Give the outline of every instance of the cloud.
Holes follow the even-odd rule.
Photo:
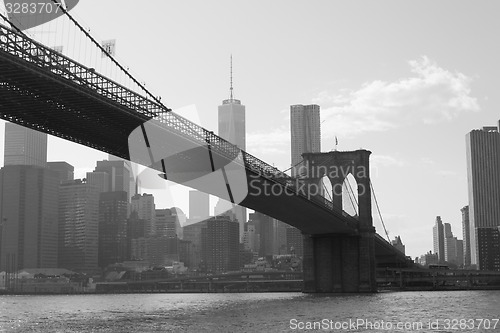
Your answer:
[[[406,161],[387,155],[379,155],[373,154],[370,159],[370,164],[371,162],[372,167],[382,167],[393,166],[402,167],[406,165]]]
[[[428,157],[421,157],[420,159],[420,163],[425,166],[435,166],[436,164],[436,162],[430,158]]]
[[[370,131],[385,131],[418,122],[428,124],[432,124],[451,120],[465,112],[474,112],[480,109],[477,99],[471,96],[471,85],[472,79],[459,72],[452,72],[440,67],[424,55],[421,59],[408,61],[411,73],[409,77],[392,82],[378,80],[364,83],[358,90],[341,90],[335,93],[324,91],[319,93],[312,101],[322,106],[321,114],[323,123],[322,132],[322,137],[333,137],[334,135],[351,136]]]
[[[407,77],[392,81],[376,80],[362,84],[357,90],[343,89],[334,92],[322,91],[311,101],[321,106],[322,130],[322,140],[331,140],[334,136],[351,137],[367,132],[385,131],[415,124],[433,124],[451,120],[466,112],[475,112],[480,109],[477,99],[471,95],[471,87],[472,79],[462,73],[449,71],[439,66],[424,55],[421,59],[408,61],[409,73]],[[270,157],[283,160],[284,156],[289,157],[290,150],[289,109],[284,109],[279,112],[287,117],[283,119],[284,125],[267,132],[256,132],[247,134],[247,151],[257,156]],[[380,166],[403,166],[404,162],[388,156],[374,156],[374,163]]]
[[[460,176],[458,172],[450,170],[440,170],[436,173],[440,176],[447,177],[456,177]]]
[[[264,155],[269,156],[278,155],[281,157],[284,155],[289,156],[290,154],[291,148],[290,130],[288,126],[280,126],[268,132],[259,132],[247,133],[246,142],[247,140],[247,151],[251,154],[258,156]]]

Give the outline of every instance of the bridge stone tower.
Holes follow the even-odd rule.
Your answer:
[[[345,152],[335,151],[324,153],[303,153],[305,168],[302,173],[306,173],[304,180],[309,188],[322,188],[322,178],[326,175],[332,186],[333,209],[342,213],[342,187],[345,180],[350,173],[357,182],[358,206],[358,215],[351,218],[357,220],[357,229],[350,234],[342,233],[311,235],[304,234],[304,255],[303,259],[304,279],[304,292],[330,292],[334,293],[369,292],[376,292],[375,259],[375,229],[373,225],[371,209],[371,192],[369,168],[369,157],[372,152],[365,150],[358,150]],[[314,191],[315,196],[321,196],[318,191]],[[347,213],[343,212],[344,217],[348,219]]]

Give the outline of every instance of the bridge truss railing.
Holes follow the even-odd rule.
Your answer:
[[[191,140],[202,145],[209,144],[214,152],[233,160],[241,153],[243,157],[243,166],[254,173],[282,186],[288,191],[305,198],[336,213],[332,202],[325,198],[311,197],[300,191],[296,183],[296,179],[250,154],[204,128],[173,112],[165,106],[143,96],[99,74],[92,68],[87,67],[40,43],[19,32],[0,24],[0,51],[7,53],[79,85],[84,89],[90,88],[95,93],[116,102],[128,109],[130,114],[139,116],[145,120],[154,119],[179,132]]]

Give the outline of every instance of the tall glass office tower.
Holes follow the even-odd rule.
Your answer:
[[[230,95],[229,99],[224,100],[222,104],[218,108],[218,135],[224,139],[236,145],[242,150],[246,150],[245,110],[245,106],[241,104],[241,100],[234,99],[233,95],[232,74],[232,56],[231,58]],[[244,224],[246,221],[246,208],[239,206],[234,206],[233,204],[232,215],[239,221],[239,227],[240,243],[243,239],[244,229]]]
[[[29,165],[42,167],[46,167],[47,159],[47,134],[40,132],[12,123],[6,123],[5,128],[4,165]]]
[[[292,176],[295,176],[300,169],[302,158],[302,154],[308,152],[321,152],[320,108],[318,105],[291,105],[290,109],[291,131],[291,154]]]
[[[467,174],[468,178],[469,213],[470,241],[471,264],[480,269],[493,270],[500,270],[500,249],[498,243],[500,235],[499,231],[500,223],[500,134],[497,127],[485,127],[479,130],[473,130],[466,135]]]

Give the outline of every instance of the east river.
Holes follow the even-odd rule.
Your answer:
[[[459,291],[427,292],[386,292],[368,295],[316,295],[296,293],[155,294],[77,295],[37,296],[0,296],[0,332],[262,332],[331,331],[346,332],[500,332],[500,291]]]

